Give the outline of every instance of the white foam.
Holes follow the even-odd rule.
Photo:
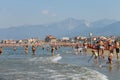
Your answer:
[[[105,75],[97,71],[86,68],[88,71],[88,72],[84,74],[83,78],[90,78],[86,80],[99,80],[97,79],[102,80],[108,80],[108,77]],[[87,75],[87,76],[86,77],[86,75]]]
[[[81,67],[76,65],[77,66],[68,64],[67,65],[61,64],[53,64],[55,65],[51,64],[46,64],[43,66],[40,66],[40,68],[42,67],[45,73],[48,73],[45,75],[44,73],[44,77],[50,77],[50,79],[59,80],[64,80],[68,79],[73,80],[108,80],[107,76],[97,71],[90,69],[89,69],[85,67]],[[62,58],[58,53],[58,55],[46,57],[36,57],[29,60],[31,61],[35,61],[38,65],[38,61],[39,62],[43,61],[41,62],[46,63],[50,62],[49,63],[60,60]],[[29,73],[30,75],[34,75],[31,73],[31,74]],[[42,74],[39,75],[43,76]],[[41,64],[43,63],[39,63]],[[49,65],[51,66],[48,66]]]
[[[74,49],[74,51],[79,51],[79,52],[84,50],[82,49],[84,48],[77,48],[79,49]]]
[[[35,57],[30,59],[28,60],[30,61],[35,61],[39,58]]]
[[[105,76],[105,75],[94,70],[89,69],[85,68],[81,68],[80,70],[76,71],[75,70],[75,74],[73,71],[73,73],[68,71],[69,72],[66,71],[65,73],[65,69],[63,73],[62,71],[60,72],[56,70],[55,72],[55,69],[53,73],[51,73],[51,77],[49,78],[54,78],[56,80],[64,80],[68,79],[73,80],[108,80],[107,76]],[[79,73],[79,71],[80,71],[80,72]]]
[[[58,60],[62,59],[62,55],[61,57],[60,54],[58,54],[54,56],[44,57],[34,57],[29,59],[29,61],[36,62],[36,63],[39,62],[49,63],[54,62],[55,64]]]
[[[61,54],[57,54],[56,56],[51,57],[51,61],[53,62],[57,62],[59,60],[63,58],[59,55]]]

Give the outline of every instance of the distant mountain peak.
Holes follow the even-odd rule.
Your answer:
[[[85,25],[88,27],[92,26],[90,25],[92,24],[88,21],[85,21]]]
[[[68,23],[72,23],[78,21],[77,19],[73,18],[68,18],[62,21],[63,22]]]
[[[69,17],[71,18],[67,18],[66,20],[77,20],[75,18]]]
[[[107,19],[100,19],[102,20],[98,20],[94,22],[93,21],[91,27],[94,27],[99,28],[104,27],[111,24],[115,22],[117,22],[117,20]]]
[[[98,20],[100,21],[90,22],[89,21],[82,19],[68,18],[64,20],[59,22],[48,24],[44,25],[46,24],[40,25],[26,25],[18,26],[10,28],[4,29],[0,29],[0,37],[1,35],[0,39],[18,39],[22,38],[21,39],[33,37],[38,37],[43,38],[47,35],[51,34],[56,36],[57,37],[66,36],[70,37],[71,36],[82,35],[86,35],[90,33],[88,32],[92,32],[96,35],[103,34],[109,34],[107,35],[114,34],[112,35],[117,34],[119,34],[120,27],[118,26],[120,26],[120,22],[112,21],[108,19]],[[109,33],[110,32],[112,33]]]

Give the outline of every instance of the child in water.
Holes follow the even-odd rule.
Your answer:
[[[107,64],[112,64],[113,54],[114,53],[110,53],[108,56],[108,60]]]
[[[94,50],[90,51],[92,52],[92,55],[88,61],[89,62],[92,58],[94,55],[94,63],[97,64],[98,62],[98,53]]]
[[[94,63],[96,63],[97,65],[98,59],[98,53],[94,50],[92,50],[92,56],[94,56]]]

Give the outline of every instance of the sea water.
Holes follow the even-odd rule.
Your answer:
[[[79,54],[74,54],[73,48],[69,48],[63,47],[59,49],[59,50],[54,53],[56,54],[60,54],[61,57],[62,55],[61,61],[60,59],[57,63],[53,63],[51,60],[50,62],[51,56],[50,50],[43,50],[39,47],[37,48],[36,55],[34,56],[32,56],[32,51],[30,46],[29,50],[29,54],[27,55],[25,55],[23,47],[17,47],[16,51],[12,51],[14,50],[11,48],[3,48],[3,53],[4,54],[0,55],[0,80],[118,80],[120,79],[118,75],[120,74],[120,73],[117,69],[117,71],[114,70],[110,72],[109,71],[106,67],[97,67],[93,65],[92,60],[89,64],[87,61],[87,59],[91,56],[87,55],[87,56]],[[118,73],[116,73],[114,75],[114,71]]]

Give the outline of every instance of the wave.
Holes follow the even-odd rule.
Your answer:
[[[0,63],[1,63],[0,68],[1,72],[0,73],[0,79],[3,80],[108,80],[107,76],[106,76],[103,74],[97,71],[90,69],[89,69],[86,67],[82,67],[78,65],[68,64],[62,63],[58,61],[57,63],[53,63],[52,58],[54,57],[48,56],[42,56],[40,57],[32,57],[16,58],[18,59],[14,58],[1,60]]]
[[[85,67],[75,66],[77,65],[61,64],[57,63],[53,64],[48,63],[50,64],[39,64],[39,66],[34,68],[35,67],[31,66],[32,68],[29,69],[28,67],[23,69],[23,70],[16,69],[16,70],[11,69],[11,70],[9,69],[8,71],[0,73],[0,75],[3,77],[0,77],[1,78],[5,78],[2,80],[17,80],[15,79],[24,80],[108,80],[106,76],[94,70],[89,69]]]
[[[62,55],[61,57],[60,54],[58,54],[54,56],[44,57],[34,57],[29,59],[29,61],[42,62],[46,62],[49,63],[47,62],[51,63],[49,62],[57,63],[58,60],[62,59]]]
[[[94,70],[89,69],[85,67],[83,67],[72,65],[62,65],[63,68],[59,71],[60,70],[55,70],[51,72],[53,73],[51,77],[52,78],[54,78],[56,80],[58,79],[61,80],[61,78],[63,79],[67,79],[70,80],[68,79],[73,80],[108,80],[107,76],[103,75],[103,74],[98,72]]]
[[[45,77],[49,77],[50,79],[59,80],[108,80],[107,76],[106,76],[103,74],[97,71],[90,69],[89,69],[86,67],[81,67],[77,65],[73,65],[60,63],[54,63],[56,64],[49,63],[51,62],[47,60],[49,60],[48,58],[50,57],[46,58],[40,57],[42,58],[37,59],[39,58],[34,58],[29,60],[31,61],[35,61],[37,63],[35,64],[40,64],[39,67],[39,68],[44,70],[42,71],[47,74],[45,75],[46,74],[42,75],[41,74],[41,78],[43,75],[43,79]],[[43,62],[45,63],[40,63]]]

